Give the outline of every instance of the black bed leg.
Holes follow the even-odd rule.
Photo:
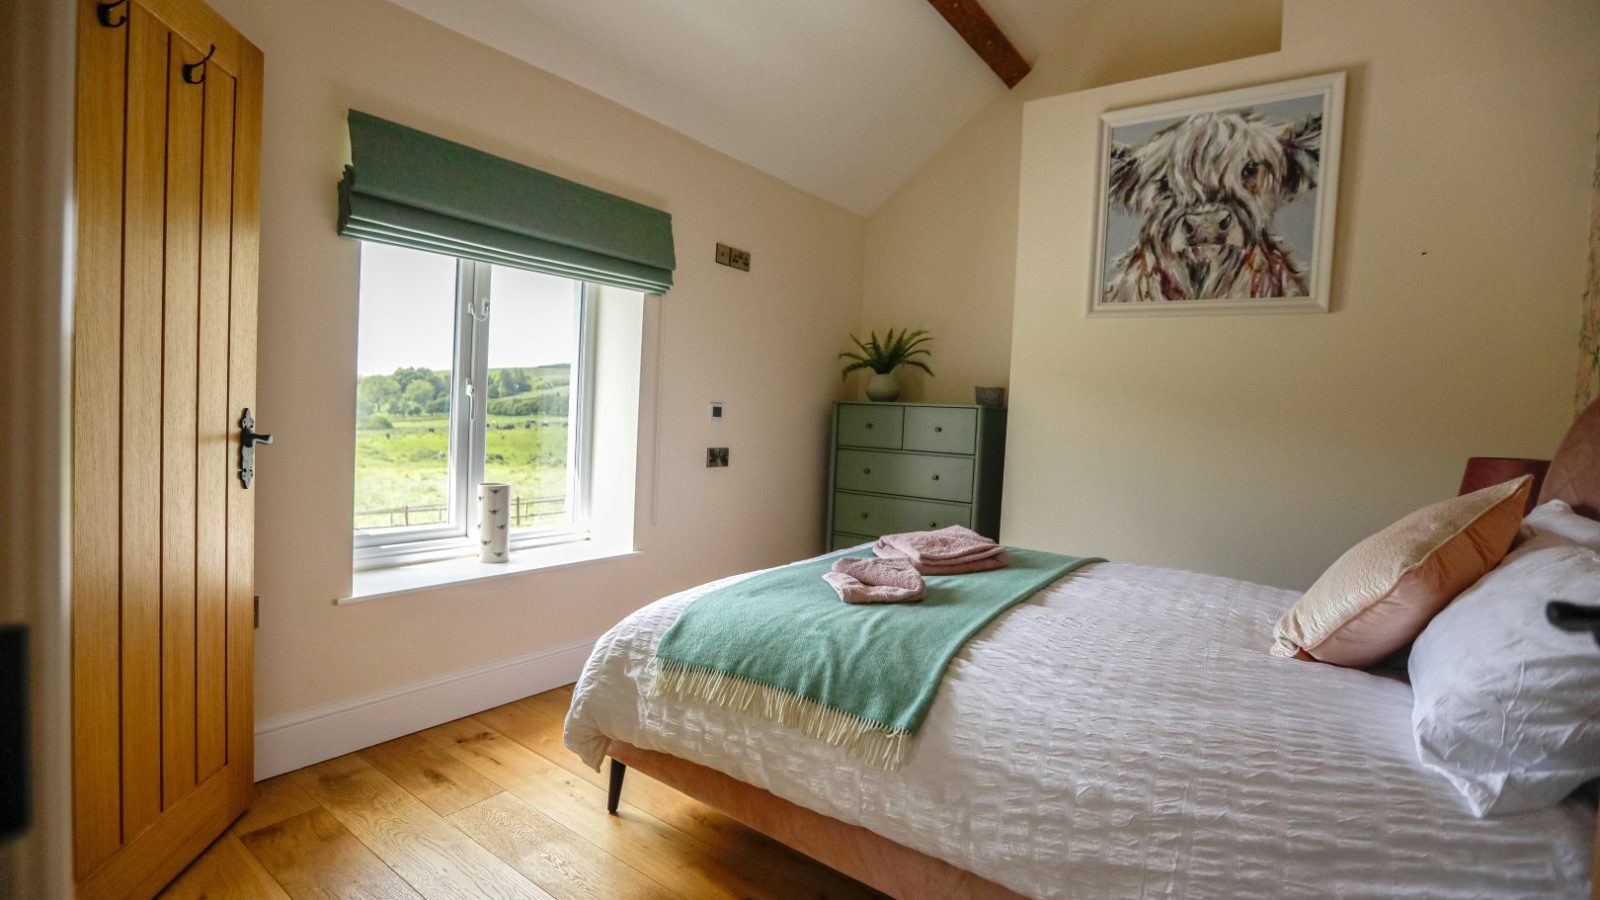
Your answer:
[[[607,809],[610,814],[616,814],[619,803],[626,770],[626,765],[615,759],[611,759],[608,797],[607,802]]]

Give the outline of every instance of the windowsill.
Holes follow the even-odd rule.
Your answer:
[[[640,551],[619,548],[614,545],[598,545],[592,541],[577,541],[549,546],[512,550],[510,559],[504,563],[482,563],[474,556],[359,571],[354,572],[351,595],[334,600],[337,606],[430,590],[455,584],[488,580],[531,572],[560,568],[635,555]]]

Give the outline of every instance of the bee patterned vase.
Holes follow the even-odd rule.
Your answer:
[[[509,510],[511,499],[511,485],[504,483],[481,483],[478,487],[479,514],[478,521],[478,530],[480,561],[487,563],[504,563],[508,561],[508,538]]]

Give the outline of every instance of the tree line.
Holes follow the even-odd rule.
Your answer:
[[[377,374],[359,377],[357,388],[357,418],[367,426],[383,427],[391,416],[448,415],[450,402],[450,371],[415,367],[401,367],[389,375]],[[567,411],[571,367],[561,364],[538,367],[509,367],[490,370],[488,374],[488,412],[497,415],[564,415]]]

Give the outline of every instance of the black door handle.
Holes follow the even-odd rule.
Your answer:
[[[255,445],[260,444],[271,445],[274,440],[273,435],[254,432],[255,420],[249,408],[245,408],[239,421],[240,435],[239,468],[238,476],[244,488],[249,490],[254,478],[254,465]]]

